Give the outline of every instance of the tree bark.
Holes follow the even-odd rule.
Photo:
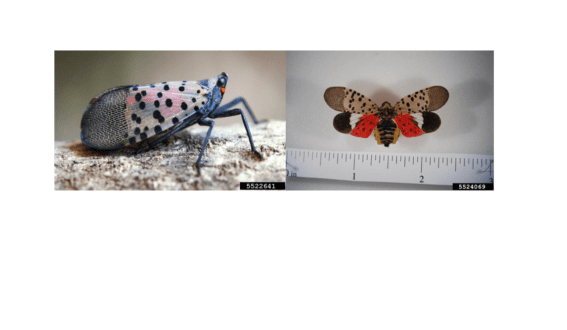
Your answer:
[[[124,148],[120,150],[103,152],[92,149],[84,145],[79,141],[71,141],[55,142],[55,190],[238,190],[240,182],[285,182],[285,121],[270,121],[269,122],[250,126],[255,147],[262,154],[263,160],[256,156],[251,150],[246,131],[242,124],[214,128],[206,150],[202,158],[201,175],[197,174],[195,163],[201,150],[208,127],[197,126],[181,131],[154,147],[139,154],[129,154],[134,148]]]

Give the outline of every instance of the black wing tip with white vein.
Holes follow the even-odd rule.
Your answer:
[[[333,125],[336,130],[341,133],[348,134],[352,131],[353,127],[351,123],[351,113],[345,112],[346,113],[341,113],[335,116],[335,117],[333,121]]]
[[[422,122],[420,127],[423,131],[425,133],[431,133],[435,131],[439,128],[441,124],[441,120],[439,116],[435,113],[429,112],[426,112],[419,114],[423,117]]]

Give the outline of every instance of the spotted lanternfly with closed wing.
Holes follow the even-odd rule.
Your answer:
[[[244,98],[240,97],[224,105],[219,107],[225,92],[228,76],[223,72],[218,77],[197,81],[186,81],[166,82],[147,85],[138,85],[122,86],[109,89],[99,94],[92,99],[84,112],[81,123],[81,139],[85,145],[98,150],[111,150],[118,149],[128,146],[138,146],[145,142],[152,140],[148,145],[135,151],[139,153],[156,145],[178,131],[195,124],[209,127],[204,143],[196,163],[198,173],[201,159],[211,134],[215,121],[206,118],[218,118],[241,115],[247,132],[252,151],[261,158],[263,157],[255,148],[247,121],[241,109],[230,109],[241,101],[255,123],[259,123]]]
[[[433,132],[439,128],[441,123],[440,117],[436,114],[431,112],[440,108],[448,101],[449,94],[446,88],[439,86],[433,86],[418,91],[403,98],[392,107],[389,102],[385,102],[379,107],[372,100],[353,90],[343,87],[329,87],[324,94],[324,98],[329,107],[335,110],[345,112],[335,116],[333,124],[337,131],[357,137],[368,138],[373,132],[378,144],[382,144],[387,147],[391,144],[395,144],[399,137],[400,132],[406,137],[414,137]]]

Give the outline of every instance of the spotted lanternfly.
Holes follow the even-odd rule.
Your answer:
[[[416,92],[403,98],[392,107],[389,102],[384,102],[379,108],[375,102],[354,90],[343,87],[329,87],[324,94],[325,101],[332,109],[345,112],[335,116],[333,124],[337,131],[359,137],[368,138],[373,131],[378,144],[382,144],[387,147],[391,144],[395,144],[398,139],[400,131],[405,137],[414,137],[433,132],[439,128],[441,123],[440,117],[436,114],[431,112],[441,108],[447,101],[450,96],[446,88],[439,86],[433,86]]]
[[[109,89],[101,93],[91,100],[84,112],[81,123],[81,139],[84,144],[95,149],[104,150],[119,149],[128,146],[137,146],[144,142],[152,141],[148,145],[135,151],[137,153],[144,151],[166,139],[178,131],[195,124],[209,127],[204,143],[196,163],[198,173],[202,156],[205,150],[214,125],[214,121],[206,118],[220,118],[241,115],[248,136],[252,151],[261,158],[262,156],[255,148],[247,121],[241,109],[229,109],[241,101],[255,123],[259,124],[244,98],[240,97],[224,105],[219,107],[225,92],[228,76],[223,72],[217,77],[199,81],[188,81],[166,82],[147,85],[138,85],[122,86]]]

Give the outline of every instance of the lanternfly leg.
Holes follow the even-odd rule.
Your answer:
[[[251,110],[244,98],[240,97],[237,97],[232,101],[222,106],[221,106],[215,110],[215,114],[217,112],[223,112],[228,109],[236,105],[240,102],[242,102],[244,106],[250,115],[254,122],[256,124],[265,122],[267,120],[262,120],[258,121]],[[225,117],[227,116],[222,116]]]
[[[214,121],[207,119],[202,119],[197,123],[201,126],[209,126],[209,128],[207,134],[205,138],[204,143],[196,163],[196,165],[197,172],[200,176],[200,165],[201,159],[207,146],[208,142],[209,139],[214,126]]]
[[[241,115],[243,122],[244,126],[245,126],[251,147],[252,152],[254,152],[258,157],[263,158],[261,154],[256,150],[253,142],[251,133],[245,116],[241,109],[238,108],[236,109],[227,110],[223,107],[216,110],[209,115],[210,118],[220,118]],[[243,101],[245,99],[239,98]]]

